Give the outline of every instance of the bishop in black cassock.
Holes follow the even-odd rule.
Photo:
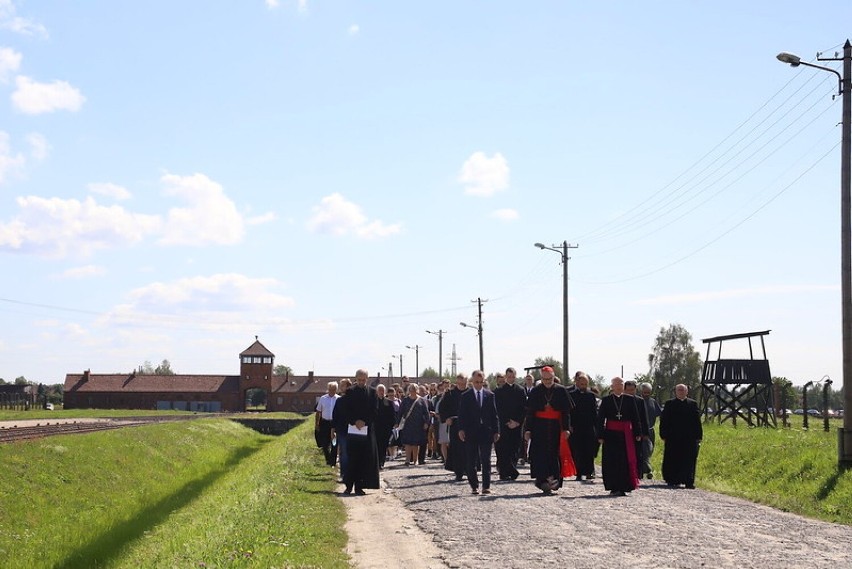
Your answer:
[[[619,377],[614,377],[611,383],[611,394],[603,398],[598,413],[597,429],[599,442],[602,443],[602,468],[604,487],[614,495],[624,495],[638,487],[637,457],[636,456],[635,441],[640,440],[643,434],[639,411],[635,397],[625,394],[623,390],[623,380]]]
[[[680,384],[675,387],[676,398],[667,401],[660,416],[660,438],[664,440],[665,445],[662,465],[663,477],[667,484],[674,485],[684,484],[688,488],[694,488],[695,470],[700,443],[703,437],[703,429],[701,421],[701,415],[697,404],[694,400],[687,398],[688,389],[686,385]]]

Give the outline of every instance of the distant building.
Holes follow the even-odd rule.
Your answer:
[[[35,407],[37,396],[37,386],[29,384],[5,384],[0,386],[0,409],[29,409]]]
[[[274,354],[258,340],[240,354],[240,375],[156,375],[133,372],[126,374],[93,374],[88,370],[80,374],[66,374],[64,386],[64,409],[96,408],[103,409],[173,409],[204,412],[240,412],[246,410],[246,402],[249,390],[260,389],[266,393],[266,411],[313,412],[318,398],[326,392],[328,382],[340,380],[342,376],[315,376],[311,371],[307,376],[273,375]],[[380,378],[374,378],[371,383],[377,386]],[[382,378],[382,383],[388,384],[388,378]]]

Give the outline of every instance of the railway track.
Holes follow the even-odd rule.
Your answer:
[[[43,438],[51,436],[73,434],[78,434],[160,423],[189,420],[212,417],[225,417],[225,415],[217,414],[198,414],[164,417],[151,416],[111,418],[98,421],[63,422],[51,423],[46,419],[44,425],[0,427],[0,444],[19,441]]]

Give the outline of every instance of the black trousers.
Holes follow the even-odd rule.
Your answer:
[[[466,472],[471,488],[475,489],[479,488],[479,479],[477,473],[477,464],[481,464],[482,484],[482,488],[486,489],[490,488],[491,480],[491,454],[493,442],[493,436],[484,434],[464,442]]]
[[[518,477],[519,473],[516,467],[517,461],[517,457],[520,446],[521,434],[521,428],[520,425],[514,429],[503,428],[501,432],[501,436],[495,445],[497,468],[498,475],[501,479],[510,478],[514,479]]]
[[[332,421],[321,419],[319,425],[319,433],[317,439],[318,444],[321,446],[327,465],[334,466],[337,460],[337,450],[336,446],[332,445],[331,431],[333,426]]]

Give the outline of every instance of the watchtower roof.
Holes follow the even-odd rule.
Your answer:
[[[269,350],[257,339],[252,345],[238,355],[242,356],[269,356],[274,357],[274,354]]]

